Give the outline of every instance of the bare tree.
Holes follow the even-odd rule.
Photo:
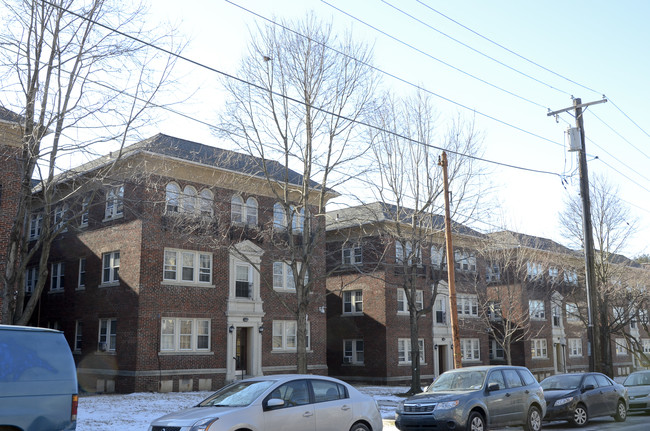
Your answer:
[[[441,147],[449,151],[449,180],[454,199],[453,213],[458,217],[457,210],[462,209],[464,215],[471,215],[477,209],[481,190],[478,179],[483,172],[473,157],[480,156],[481,142],[472,122],[456,120],[445,129],[439,130],[435,111],[431,98],[419,92],[415,96],[401,100],[389,95],[384,97],[372,121],[374,126],[369,131],[375,170],[368,181],[376,199],[387,208],[393,223],[383,223],[387,246],[396,248],[395,268],[398,275],[396,285],[403,290],[408,306],[410,321],[411,359],[411,393],[420,392],[420,350],[418,340],[420,318],[431,313],[437,293],[438,284],[442,277],[440,271],[432,276],[427,270],[424,275],[419,268],[422,263],[422,249],[430,247],[435,242],[434,238],[444,227],[438,214],[444,214],[444,193],[441,168],[437,165]],[[423,285],[430,290],[430,302],[418,306],[418,291]]]
[[[51,2],[32,0],[2,1],[6,12],[6,29],[0,38],[3,49],[0,70],[4,85],[2,98],[22,116],[21,153],[18,160],[21,186],[15,222],[12,226],[2,280],[2,319],[4,323],[27,324],[47,280],[49,251],[53,239],[68,225],[63,221],[73,219],[74,200],[82,186],[74,181],[75,171],[68,170],[65,177],[58,175],[74,157],[77,162],[93,158],[96,146],[111,143],[117,151],[136,133],[139,126],[150,120],[149,110],[169,79],[175,57],[160,54],[148,44],[165,44],[172,33],[153,33],[143,27],[144,10],[140,7],[104,0],[85,2],[58,0]],[[26,300],[23,285],[26,264],[39,254],[38,281],[30,298]],[[38,239],[30,242],[27,234],[31,221],[38,232]],[[32,190],[33,179],[40,184]],[[110,169],[102,172],[110,176]],[[100,183],[106,178],[96,178]]]
[[[629,209],[619,197],[618,189],[603,176],[594,176],[590,184],[591,210],[594,240],[594,254],[595,284],[597,303],[591,304],[593,316],[598,316],[594,321],[595,335],[599,334],[595,344],[598,349],[596,358],[601,358],[602,363],[596,363],[596,369],[613,376],[612,335],[618,333],[628,339],[632,338],[625,331],[626,326],[629,327],[630,319],[636,312],[630,313],[630,308],[644,303],[642,291],[635,290],[630,279],[631,272],[629,268],[631,261],[621,254],[630,238],[636,230],[636,220],[631,216]],[[580,197],[576,194],[572,194],[566,203],[566,208],[560,215],[560,221],[563,233],[578,247],[584,248],[584,238],[582,228],[582,207]]]
[[[354,43],[350,35],[339,38],[333,33],[332,25],[310,15],[301,21],[283,22],[281,26],[258,27],[237,75],[242,80],[226,80],[225,85],[229,98],[220,134],[230,139],[245,152],[261,159],[261,168],[275,197],[273,237],[278,250],[283,250],[295,276],[296,302],[287,306],[297,319],[297,372],[307,372],[306,338],[307,310],[311,302],[314,283],[324,283],[323,275],[313,271],[312,262],[324,252],[314,246],[324,243],[325,227],[325,204],[334,195],[332,188],[339,185],[344,177],[339,173],[367,149],[358,139],[357,121],[365,115],[377,82],[371,69],[367,66],[373,56],[367,47]]]

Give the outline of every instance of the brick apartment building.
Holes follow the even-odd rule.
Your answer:
[[[10,233],[13,224],[17,213],[18,193],[20,189],[22,176],[21,174],[22,158],[21,144],[24,119],[18,115],[0,106],[0,173],[0,228],[0,273],[4,274]],[[0,318],[2,315],[2,305],[3,299],[0,294]]]
[[[397,219],[395,206],[377,203],[328,212],[327,263],[329,276],[327,281],[328,349],[328,364],[330,375],[349,380],[360,380],[384,383],[408,382],[411,377],[411,348],[409,314],[404,295],[402,259],[409,255],[418,256],[414,267],[417,274],[417,301],[420,308],[431,301],[433,286],[437,284],[437,293],[432,312],[419,319],[419,340],[421,355],[421,378],[426,381],[453,367],[452,341],[448,305],[447,272],[442,260],[444,254],[444,218],[435,217],[420,251],[412,251],[409,242],[386,234]],[[487,356],[477,354],[488,350],[488,334],[478,317],[476,291],[485,287],[477,278],[481,268],[475,253],[468,247],[484,235],[458,224],[454,226],[454,242],[456,258],[456,288],[459,301],[458,310],[463,366],[487,363]]]
[[[125,148],[119,161],[113,153],[64,174],[59,184],[63,194],[70,185],[80,185],[76,199],[63,204],[62,218],[57,220],[68,224],[52,245],[49,277],[38,308],[33,317],[33,325],[54,327],[64,331],[74,353],[82,390],[104,392],[211,390],[240,377],[296,371],[296,316],[290,309],[296,298],[286,254],[285,217],[256,158],[160,134]],[[308,269],[314,297],[324,299],[308,310],[308,370],[326,375],[325,315],[321,312],[325,298],[324,254],[315,253]],[[299,186],[303,177],[291,170],[291,187]],[[324,224],[315,240],[323,244],[318,250],[325,249]],[[36,280],[27,268],[26,289]],[[308,223],[324,223],[321,218],[306,218]],[[30,235],[38,235],[38,227],[30,226]],[[270,165],[280,175],[283,166]]]

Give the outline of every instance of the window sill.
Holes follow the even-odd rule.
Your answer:
[[[109,217],[105,217],[102,221],[102,222],[106,222],[116,220],[121,219],[125,216],[122,214],[118,214],[120,215],[117,215]]]
[[[275,287],[272,289],[277,292],[288,293],[295,293],[296,291],[296,289],[283,288]]]
[[[345,313],[345,312],[341,314],[343,315],[341,316],[346,317],[359,317],[364,316],[364,313],[362,312],[351,312]]]
[[[365,366],[365,363],[363,362],[355,362],[351,363],[343,363],[342,366],[347,367],[360,367]]]
[[[115,350],[111,351],[98,351],[100,350],[96,351],[96,355],[107,356],[116,356],[117,354],[117,352]]]
[[[48,294],[59,294],[64,293],[64,289],[57,289],[55,290],[50,290],[49,289]]]
[[[203,283],[199,284],[199,283],[176,282],[174,281],[164,281],[160,284],[163,286],[187,287],[211,288],[215,288],[215,284]]]
[[[111,287],[115,287],[120,285],[120,283],[119,281],[109,282],[102,283],[97,287],[102,288]]]
[[[270,352],[273,354],[274,353],[284,354],[285,353],[290,353],[295,354],[297,350],[296,348],[291,348],[293,349],[274,349]],[[306,353],[313,353],[313,350],[307,348]]]
[[[402,367],[409,366],[409,367],[413,364],[410,362],[398,362],[398,366]],[[429,365],[425,362],[420,362],[420,366],[424,366]],[[477,361],[476,361],[474,362],[479,362]],[[468,360],[467,362],[469,362]]]
[[[74,290],[79,291],[85,291],[86,289],[85,290],[85,285],[83,286],[79,286]]]
[[[214,352],[210,351],[160,351],[159,353],[158,351],[158,356],[179,356],[177,355],[186,356],[214,356],[215,354]]]

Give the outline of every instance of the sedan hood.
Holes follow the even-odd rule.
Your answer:
[[[574,389],[568,390],[544,390],[544,398],[548,405],[552,405],[552,403],[559,399],[564,398],[568,396],[573,396],[577,395],[578,390]]]
[[[186,426],[191,426],[198,421],[198,420],[223,416],[236,411],[241,410],[242,407],[195,407],[175,412],[158,418],[151,423],[158,426],[175,426],[179,427]]]

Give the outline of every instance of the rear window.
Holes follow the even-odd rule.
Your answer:
[[[517,371],[521,377],[524,382],[525,386],[531,385],[537,382],[536,380],[530,371],[526,369],[519,369]]]

